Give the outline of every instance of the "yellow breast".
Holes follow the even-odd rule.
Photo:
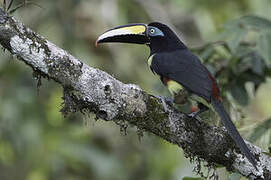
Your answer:
[[[155,54],[154,54],[150,56],[147,61],[149,68],[151,66],[153,58]],[[151,71],[153,72],[155,76],[159,76],[160,77],[155,71]]]
[[[151,66],[153,58],[155,54],[154,54],[150,56],[147,61],[149,67],[150,66]]]

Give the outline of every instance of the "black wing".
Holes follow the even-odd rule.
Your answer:
[[[197,95],[202,97],[209,102],[211,97],[212,91],[212,81],[209,76],[210,76],[209,72],[205,66],[200,62],[200,60],[187,49],[185,50],[179,50],[171,52],[163,53],[158,53],[154,55],[151,66],[151,69],[160,75],[166,77],[175,81],[179,83],[188,90],[193,93]]]

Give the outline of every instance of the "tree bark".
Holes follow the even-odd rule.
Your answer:
[[[262,152],[265,151],[247,141],[247,145],[258,160],[258,171],[251,165],[236,146],[224,128],[211,126],[199,119],[189,119],[182,113],[177,111],[172,107],[168,106],[168,112],[165,113],[160,100],[148,94],[136,85],[130,84],[125,84],[117,80],[105,72],[91,67],[82,62],[36,33],[31,30],[24,25],[8,15],[0,8],[0,41],[1,45],[20,60],[24,62],[40,75],[54,80],[63,86],[64,92],[64,107],[62,110],[64,114],[79,111],[86,113],[95,113],[97,117],[107,121],[113,121],[120,125],[125,127],[126,123],[135,125],[138,129],[153,133],[171,143],[180,146],[189,158],[199,158],[206,161],[212,165],[218,164],[227,167],[228,170],[238,172],[251,179],[271,179],[271,158]]]

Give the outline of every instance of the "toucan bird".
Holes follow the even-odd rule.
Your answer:
[[[250,151],[234,125],[224,107],[222,99],[220,95],[220,91],[215,78],[201,62],[198,57],[194,55],[178,37],[167,25],[157,22],[153,22],[149,24],[130,24],[116,27],[105,32],[97,39],[96,44],[101,43],[114,42],[129,43],[144,44],[150,47],[150,55],[148,59],[148,64],[153,73],[157,74],[164,85],[168,87],[169,91],[173,95],[175,103],[182,103],[186,94],[190,94],[188,97],[198,102],[200,110],[193,115],[197,115],[209,108],[215,111],[220,116],[222,123],[226,128],[228,132],[236,144],[252,165],[257,169],[256,165],[257,165],[255,158]]]

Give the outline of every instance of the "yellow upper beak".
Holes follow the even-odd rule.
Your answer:
[[[131,43],[144,44],[148,42],[149,40],[146,34],[147,30],[147,25],[145,24],[127,24],[129,25],[119,26],[107,31],[98,37],[96,44],[101,43],[110,42],[114,42]]]

